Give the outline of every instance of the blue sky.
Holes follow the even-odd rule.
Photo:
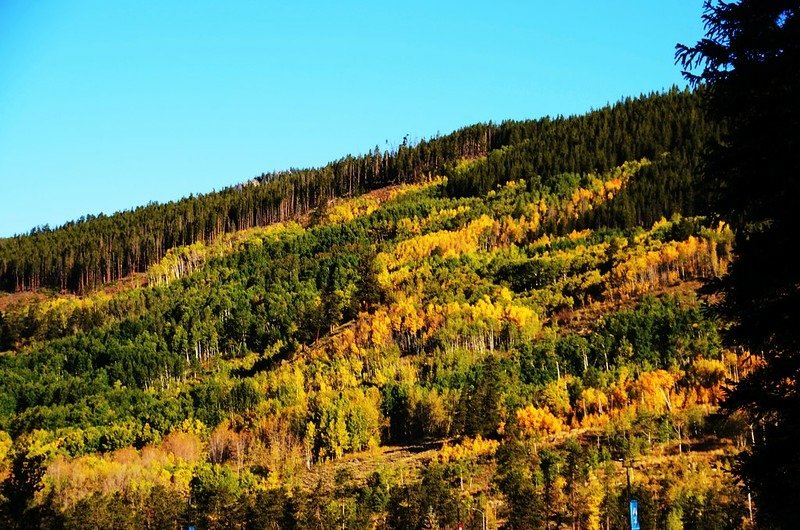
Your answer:
[[[163,202],[232,185],[266,171],[320,165],[344,155],[398,144],[406,134],[413,139],[444,133],[475,122],[581,113],[627,96],[685,84],[673,60],[675,42],[694,43],[702,34],[702,0],[614,1],[429,1],[378,2],[166,1],[0,0],[0,236],[22,233],[37,225],[56,226],[85,214],[110,213],[155,201]]]

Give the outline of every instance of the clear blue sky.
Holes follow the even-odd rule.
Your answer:
[[[673,60],[675,42],[695,42],[702,34],[702,0],[614,1],[457,1],[331,2],[252,1],[0,0],[0,237],[25,232],[37,225],[56,226],[85,214],[110,213],[155,201],[163,202],[232,185],[266,171],[319,165],[344,155],[398,144],[406,133],[414,140],[477,122],[580,113],[626,96],[685,84]]]

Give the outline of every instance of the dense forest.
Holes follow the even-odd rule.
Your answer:
[[[448,175],[447,193],[451,196],[483,195],[496,185],[510,180],[527,179],[528,187],[553,187],[563,173],[605,172],[627,161],[646,158],[654,162],[614,203],[596,213],[586,225],[633,226],[651,223],[678,210],[688,215],[703,212],[697,207],[698,189],[692,185],[704,143],[715,133],[702,116],[699,93],[674,89],[670,92],[629,99],[582,116],[475,125],[410,146],[406,140],[392,151],[375,150],[365,155],[345,157],[320,168],[284,171],[262,175],[242,185],[172,203],[151,205],[108,216],[90,216],[56,229],[41,226],[24,235],[0,239],[0,289],[11,292],[47,288],[62,292],[81,293],[146,269],[163,258],[170,248],[215,241],[220,235],[297,218],[336,197],[346,197],[393,184],[423,182],[437,175]]]
[[[704,124],[697,92],[672,90],[574,117],[478,126],[396,151],[340,160],[321,169],[266,175],[258,182],[208,195],[3,240],[4,287],[0,302],[0,526],[11,528],[455,528],[562,528],[609,529],[627,526],[629,494],[638,500],[641,528],[752,528],[747,494],[732,472],[736,456],[753,441],[742,416],[718,414],[727,387],[757,370],[762,360],[743,350],[724,347],[723,334],[728,325],[709,310],[716,301],[700,286],[724,276],[731,263],[734,234],[723,221],[704,215],[697,151],[719,132]],[[146,281],[103,285],[138,270]],[[82,249],[94,249],[64,269],[63,255],[79,256]]]

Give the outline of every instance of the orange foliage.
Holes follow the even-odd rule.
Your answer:
[[[523,434],[529,436],[541,436],[555,434],[564,431],[566,427],[563,421],[554,415],[546,408],[538,408],[531,405],[516,411],[516,418],[518,426]]]
[[[640,408],[659,413],[673,410],[673,399],[676,395],[674,389],[676,379],[676,375],[664,370],[656,370],[642,373],[632,386],[632,394],[638,398]]]

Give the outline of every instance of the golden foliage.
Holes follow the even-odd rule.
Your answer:
[[[391,268],[398,268],[401,264],[411,261],[416,261],[428,257],[435,251],[446,259],[462,254],[474,252],[481,248],[483,236],[489,233],[495,222],[487,215],[483,215],[462,229],[455,231],[440,231],[419,236],[400,242],[395,248],[391,257]]]
[[[148,282],[153,285],[165,285],[188,275],[197,270],[210,259],[245,250],[250,247],[260,247],[267,241],[276,241],[280,238],[288,235],[301,233],[304,229],[297,222],[282,222],[263,227],[256,227],[236,232],[223,234],[210,244],[199,241],[193,244],[169,249],[161,260],[148,268],[147,274]]]
[[[719,276],[724,274],[727,267],[727,254],[720,256],[718,250],[718,241],[724,241],[730,237],[727,225],[721,224],[717,229],[710,231],[706,230],[699,236],[690,235],[685,241],[671,241],[663,242],[656,238],[651,238],[646,234],[634,239],[632,244],[618,245],[614,259],[614,264],[608,277],[606,288],[608,292],[618,294],[624,297],[641,294],[660,286],[673,284],[689,278]],[[665,226],[666,221],[663,220],[655,224],[650,234]]]
[[[529,404],[527,407],[516,410],[516,420],[522,434],[529,436],[544,436],[559,433],[566,430],[566,426],[562,420],[551,413],[548,408],[539,408]]]
[[[86,496],[96,492],[107,493],[121,492],[127,496],[150,492],[157,485],[184,497],[188,495],[193,470],[203,457],[200,440],[191,433],[173,433],[159,446],[148,446],[140,450],[125,448],[104,455],[94,454],[71,459],[61,456],[55,457],[50,463],[42,480],[44,487],[37,495],[42,498],[52,494],[57,506],[67,509]]]
[[[494,455],[500,444],[497,440],[484,439],[479,435],[474,438],[465,438],[459,443],[452,445],[446,442],[443,445],[438,454],[439,461],[444,463],[470,459],[475,459]]]
[[[654,412],[659,413],[672,410],[674,405],[673,398],[677,395],[675,389],[676,375],[664,370],[654,370],[656,371],[642,372],[632,386],[632,394],[638,398],[640,408]]]

